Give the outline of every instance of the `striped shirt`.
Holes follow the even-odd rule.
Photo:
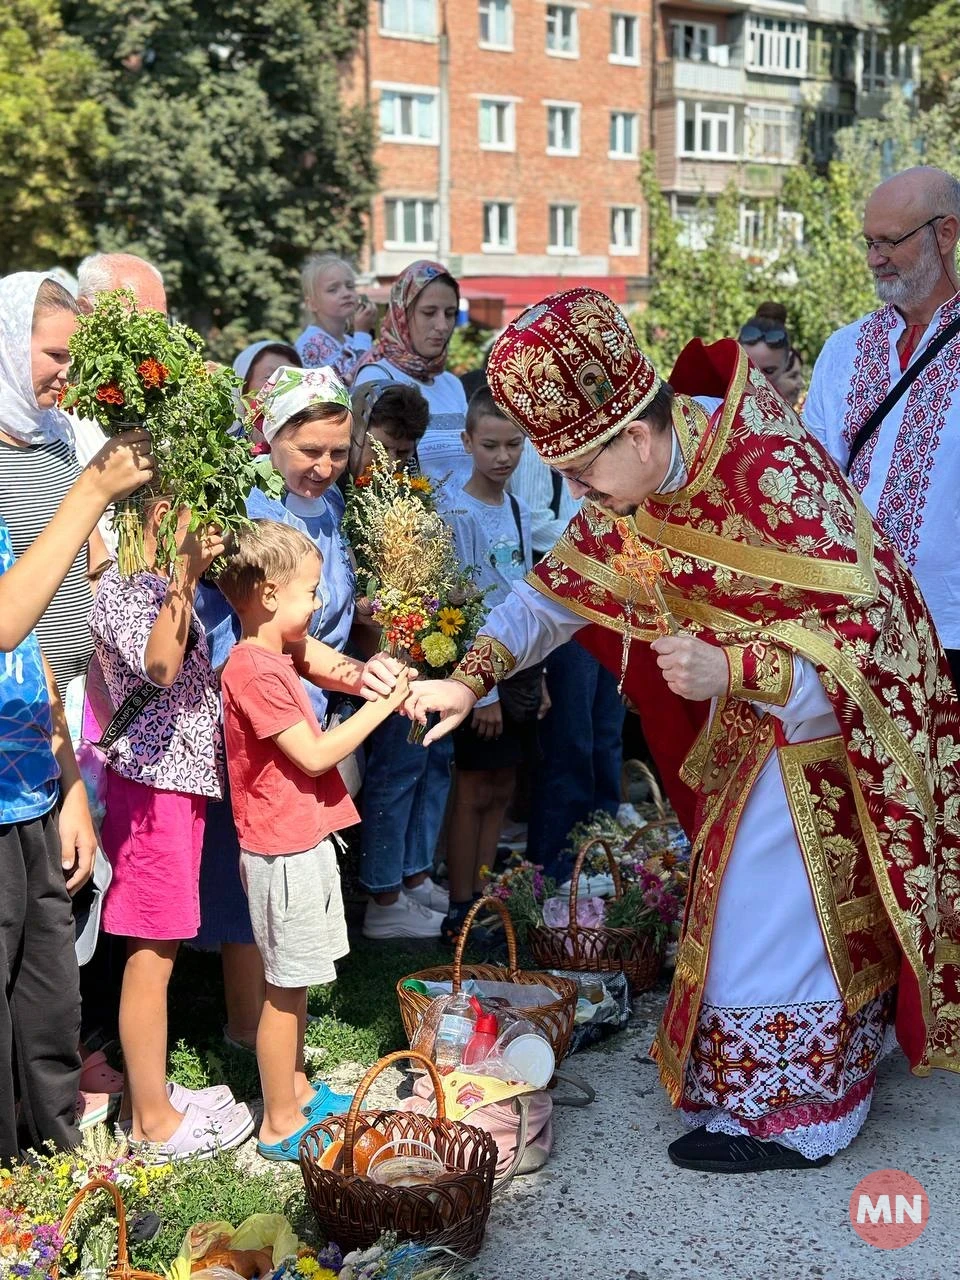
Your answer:
[[[20,559],[49,523],[80,472],[70,446],[61,440],[21,449],[0,440],[0,512],[8,527],[13,555]],[[42,652],[47,659],[62,691],[74,676],[84,673],[93,648],[93,640],[87,621],[92,601],[91,591],[87,576],[87,549],[84,545],[34,631]]]

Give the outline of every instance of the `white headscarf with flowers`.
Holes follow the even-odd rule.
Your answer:
[[[31,345],[36,298],[43,280],[56,278],[45,272],[25,272],[12,273],[0,280],[0,430],[28,445],[36,445],[59,439],[73,440],[69,417],[58,408],[40,409],[33,389]]]
[[[331,404],[341,405],[346,411],[352,409],[349,392],[334,370],[328,367],[304,368],[282,366],[274,372],[261,389],[254,406],[254,414],[263,416],[259,426],[265,440],[269,445],[281,429],[293,416],[310,407]]]

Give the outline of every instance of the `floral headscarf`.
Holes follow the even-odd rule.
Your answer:
[[[31,347],[34,313],[38,291],[44,280],[57,278],[47,272],[24,272],[12,273],[0,280],[0,429],[26,444],[35,445],[59,439],[70,441],[73,434],[68,416],[58,408],[40,409],[33,389]]]
[[[447,357],[447,347],[435,357],[425,358],[417,353],[412,344],[409,326],[409,313],[418,296],[429,284],[438,279],[453,288],[459,301],[460,292],[457,282],[440,263],[428,260],[418,260],[405,269],[392,285],[387,310],[381,326],[379,338],[370,351],[360,361],[358,367],[384,359],[418,380],[432,379],[445,371]]]
[[[326,404],[337,404],[349,411],[352,404],[347,389],[334,371],[329,366],[307,369],[283,366],[275,371],[263,386],[253,407],[254,414],[261,419],[257,424],[265,440],[269,445],[281,429],[292,417],[308,407]]]

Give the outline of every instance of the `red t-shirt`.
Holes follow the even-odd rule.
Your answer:
[[[273,737],[305,719],[318,736],[322,730],[290,656],[242,641],[232,649],[222,674],[224,732],[233,811],[241,849],[260,855],[290,854],[312,849],[327,836],[359,821],[359,816],[336,767],[315,778],[301,771],[275,744]]]

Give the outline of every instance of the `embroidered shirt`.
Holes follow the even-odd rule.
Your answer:
[[[295,340],[295,348],[306,368],[328,367],[333,368],[347,386],[351,385],[360,358],[372,346],[372,336],[367,333],[355,333],[340,341],[317,325],[310,325]]]
[[[29,821],[45,815],[57,800],[59,771],[51,746],[52,725],[49,698],[39,643],[32,633],[12,651],[0,653],[0,825]],[[0,517],[0,575],[13,565],[14,559],[7,524]]]
[[[945,648],[960,648],[960,506],[956,500],[960,483],[960,341],[952,341],[935,357],[884,419],[880,427],[856,458],[850,477],[879,525],[891,538],[914,573]],[[895,307],[885,306],[831,335],[816,362],[804,411],[805,423],[843,468],[856,431],[901,376],[897,345],[906,325]],[[941,329],[960,315],[960,295],[938,308],[911,358],[915,360]]]
[[[174,791],[216,798],[220,798],[223,752],[217,687],[205,636],[195,613],[190,624],[198,638],[172,685],[163,688],[107,752],[108,764],[120,775],[161,791]],[[113,565],[102,576],[89,618],[97,653],[114,708],[118,710],[129,695],[151,681],[145,669],[146,648],[168,587],[165,579],[146,571],[125,579]]]
[[[418,445],[417,454],[422,472],[435,481],[449,476],[452,483],[465,483],[472,471],[472,462],[462,445],[461,434],[465,425],[467,404],[464,390],[459,378],[449,372],[443,372],[430,382],[423,382],[406,373],[388,360],[383,359],[363,366],[356,378],[356,387],[375,380],[392,380],[416,387],[427,401],[429,408],[429,419],[426,433]]]

